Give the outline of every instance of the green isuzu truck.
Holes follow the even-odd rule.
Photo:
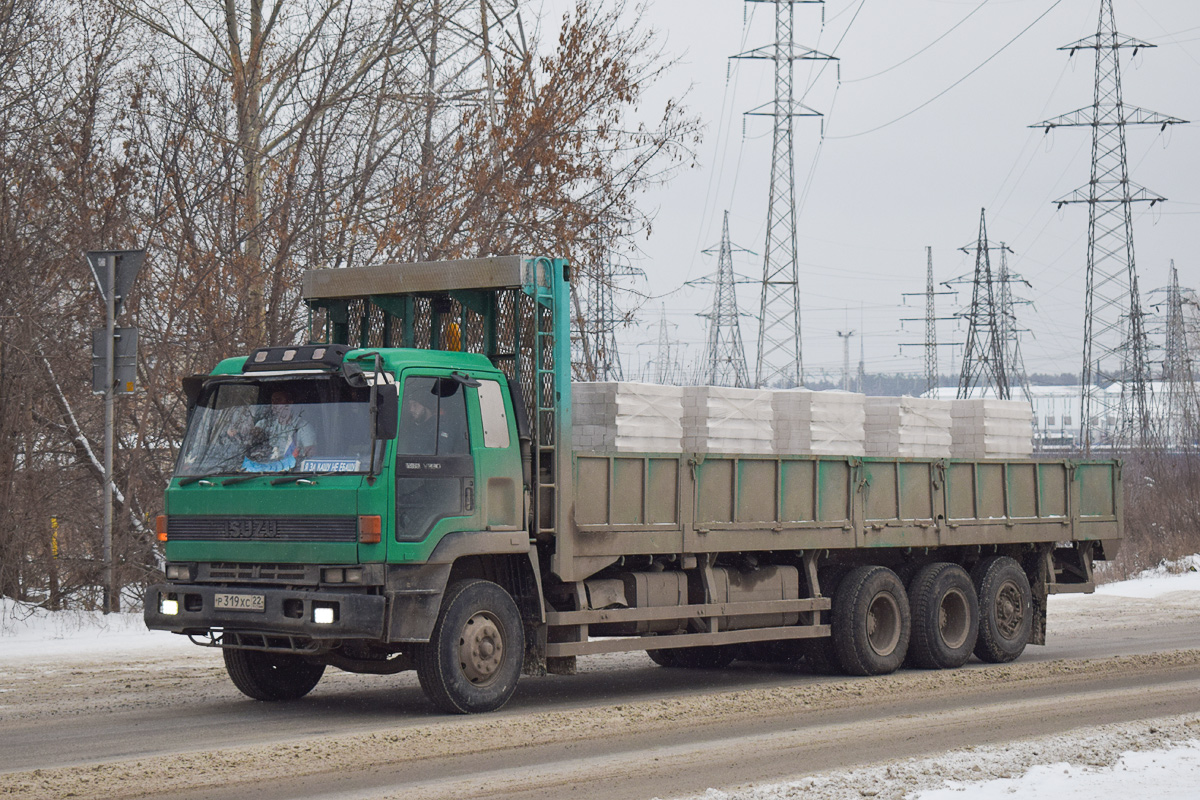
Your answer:
[[[795,455],[585,452],[571,447],[570,268],[562,259],[516,256],[308,271],[302,292],[310,311],[310,344],[267,348],[220,362],[211,374],[186,379],[189,423],[156,530],[165,547],[166,581],[147,590],[145,623],[221,649],[230,678],[243,693],[258,700],[291,700],[311,692],[327,667],[387,675],[414,668],[429,700],[449,713],[494,711],[511,697],[520,674],[571,673],[577,656],[640,649],[666,668],[721,668],[736,659],[807,659],[815,668],[864,675],[888,673],[903,665],[954,669],[974,654],[986,662],[1009,661],[1045,639],[1046,597],[1053,592],[1093,590],[1092,561],[1113,556],[1123,531],[1120,465],[1115,461],[906,459]]]

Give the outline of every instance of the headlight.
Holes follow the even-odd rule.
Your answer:
[[[168,565],[166,569],[166,578],[169,580],[190,581],[190,566],[176,564],[174,565]]]
[[[363,580],[363,570],[360,568],[354,568],[352,569],[346,569],[344,575],[346,583],[355,584],[361,584]]]
[[[323,581],[326,583],[342,583],[344,579],[344,572],[343,568],[328,568],[323,571]]]

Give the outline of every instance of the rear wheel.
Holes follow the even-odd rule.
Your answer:
[[[975,588],[970,577],[962,567],[951,563],[942,562],[928,565],[919,570],[912,580],[909,591],[912,631],[907,660],[914,666],[931,669],[946,669],[960,667],[969,659],[976,642],[979,626],[979,604]]]
[[[909,644],[911,619],[908,598],[901,581],[893,571],[881,566],[862,566],[853,570],[842,580],[833,599],[832,618],[832,645],[838,662],[845,672],[852,675],[875,675],[894,672],[904,660]]]
[[[284,701],[298,699],[308,694],[319,683],[326,665],[309,663],[303,656],[286,653],[278,653],[236,649],[224,649],[223,654],[226,670],[235,686],[245,695],[259,701]]]
[[[457,582],[447,589],[430,641],[417,651],[416,664],[419,681],[426,695],[439,709],[451,713],[479,713],[499,709],[511,698],[519,678],[525,649],[524,632],[518,608],[510,595],[497,584],[481,580]]]
[[[1022,654],[1028,641],[1032,624],[1032,594],[1026,573],[1014,559],[1004,556],[992,556],[980,562],[972,571],[972,579],[978,594],[980,613],[979,633],[973,652],[983,661],[998,663],[1013,661]]]

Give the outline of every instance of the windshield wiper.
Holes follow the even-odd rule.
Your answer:
[[[226,486],[248,481],[261,476],[266,473],[249,473],[225,479],[221,483],[222,486]]]
[[[198,482],[207,481],[211,483],[211,479],[220,474],[221,473],[215,473],[207,475],[189,476],[180,479],[178,485],[181,486],[186,486]]]

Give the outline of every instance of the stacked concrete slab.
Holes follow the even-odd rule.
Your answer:
[[[1016,458],[1029,457],[1032,453],[1032,406],[1025,401],[988,399],[951,400],[952,457],[965,459]]]
[[[572,385],[572,444],[575,449],[594,452],[647,452],[680,453],[682,440],[683,387],[629,382],[581,382]]]
[[[865,421],[864,396],[860,394],[830,391],[818,392],[802,389],[772,391],[772,404],[774,424],[774,449],[777,454],[864,456],[864,425]]]
[[[697,386],[683,388],[683,448],[685,452],[708,453],[736,453],[769,454],[774,452],[773,414],[770,390]]]
[[[866,456],[940,458],[951,457],[952,442],[951,425],[951,401],[909,397],[866,397],[865,402],[865,452]]]

